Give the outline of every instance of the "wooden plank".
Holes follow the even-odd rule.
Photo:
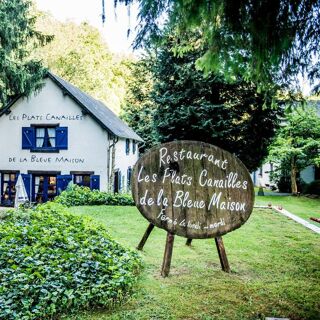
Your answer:
[[[154,228],[154,225],[150,223],[147,228],[140,242],[137,247],[137,250],[143,250],[143,248],[150,234]]]
[[[219,257],[222,270],[229,273],[230,272],[230,268],[226,253],[223,242],[222,237],[216,237],[215,240],[216,245]]]
[[[174,236],[173,234],[168,232],[167,235],[163,261],[161,273],[162,277],[166,277],[169,275],[171,263],[173,247],[174,240]]]
[[[277,212],[299,223],[305,227],[313,231],[318,234],[320,234],[320,227],[318,227],[315,225],[297,216],[282,208],[276,206],[271,207]]]

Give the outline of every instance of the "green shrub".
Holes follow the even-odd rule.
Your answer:
[[[309,194],[311,194],[320,195],[320,180],[314,180],[314,181],[310,183],[305,186],[305,190],[304,193]]]
[[[129,292],[136,280],[141,261],[135,252],[125,249],[111,238],[102,226],[86,218],[81,218],[67,213],[62,205],[51,203],[47,203],[25,213],[18,211],[13,211],[0,219],[0,319],[17,319],[21,320],[54,318],[60,313],[76,311],[80,309],[98,306],[109,306],[121,300]]]
[[[120,194],[116,193],[116,194],[104,192],[97,190],[89,190],[91,188],[74,185],[73,186],[62,192],[59,196],[55,198],[55,202],[68,206],[94,205],[111,205],[115,206],[119,205],[123,206],[130,205],[134,205],[134,202],[132,196],[128,194]]]

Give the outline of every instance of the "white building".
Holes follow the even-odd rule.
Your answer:
[[[272,181],[270,176],[275,169],[276,164],[275,164],[268,162],[270,163],[264,163],[259,169],[254,172],[251,173],[251,177],[255,186],[259,186],[261,185],[265,187],[276,187],[276,184]],[[320,170],[319,168],[312,165],[310,165],[300,171],[299,176],[304,183],[310,183],[314,181],[315,180],[319,180],[320,178]]]
[[[142,142],[141,138],[101,102],[96,100],[69,83],[49,72],[45,84],[41,90],[28,98],[18,98],[0,111],[0,189],[2,205],[11,205],[14,200],[15,190],[14,186],[19,173],[22,174],[29,197],[32,201],[43,202],[50,200],[66,188],[69,182],[105,191],[123,192],[129,189],[131,177],[131,170],[138,158],[138,152],[137,143]]]

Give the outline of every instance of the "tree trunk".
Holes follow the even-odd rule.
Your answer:
[[[296,179],[297,177],[297,173],[296,160],[294,156],[293,156],[291,160],[291,188],[292,194],[297,194],[298,190],[297,189],[297,183]]]

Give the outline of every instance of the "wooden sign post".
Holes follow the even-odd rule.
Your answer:
[[[169,274],[174,240],[174,235],[182,236],[187,238],[186,245],[191,245],[192,239],[215,238],[217,248],[222,269],[227,272],[231,271],[229,265],[221,236],[238,228],[246,222],[252,212],[254,201],[254,193],[253,184],[249,173],[241,161],[228,152],[210,144],[194,141],[174,141],[154,147],[141,157],[134,167],[132,183],[132,192],[135,203],[140,212],[150,223],[137,248],[141,250],[155,226],[167,230],[167,237],[161,275],[165,277]]]

